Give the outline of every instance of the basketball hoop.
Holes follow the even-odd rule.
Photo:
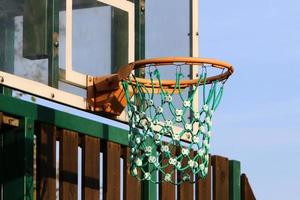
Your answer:
[[[222,97],[225,82],[234,71],[233,67],[227,63],[211,59],[183,57],[171,57],[167,58],[159,58],[143,60],[131,63],[121,68],[117,73],[122,83],[123,88],[127,104],[129,123],[130,128],[128,137],[131,156],[131,174],[141,180],[146,180],[154,183],[165,182],[169,182],[175,184],[180,184],[184,182],[194,182],[200,178],[202,179],[206,177],[208,170],[209,155],[212,126],[212,117],[218,106]],[[182,72],[185,67],[191,67],[196,65],[199,69],[199,76],[194,79],[187,79]],[[162,79],[161,68],[166,67],[174,70],[174,76],[173,80]],[[192,107],[195,96],[198,90],[201,94],[201,107],[197,110]],[[139,78],[134,75],[134,70],[144,68],[147,78]],[[152,178],[158,171],[162,176],[159,181]],[[182,175],[176,178],[175,174],[177,172]],[[189,91],[188,95],[184,96],[185,90]],[[172,153],[176,149],[176,154]]]

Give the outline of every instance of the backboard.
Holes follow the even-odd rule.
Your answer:
[[[185,56],[198,57],[198,0],[187,1],[177,0],[151,0],[147,1],[141,0],[130,1],[122,0],[51,0],[47,1],[31,0],[0,0],[0,70],[1,84],[8,87],[36,96],[84,110],[91,110],[87,98],[87,89],[91,78],[116,72],[120,67],[135,60],[146,58],[168,56]],[[196,68],[185,71],[191,78],[197,74]]]

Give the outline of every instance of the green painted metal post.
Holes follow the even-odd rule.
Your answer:
[[[3,141],[4,144],[3,153],[4,166],[3,166],[5,174],[4,173],[3,195],[3,199],[17,200],[22,199],[33,199],[33,145],[34,123],[33,119],[26,118],[23,120],[21,120],[21,127],[9,129],[4,132]]]
[[[145,200],[156,200],[157,198],[157,185],[154,183],[149,182],[151,181],[142,181],[142,199]],[[152,149],[155,149],[155,146],[153,145],[153,141],[148,140],[147,142],[147,146],[152,146]],[[150,172],[152,171],[152,167],[149,165],[148,165],[143,169],[146,171]],[[153,180],[157,180],[157,174],[151,174],[151,179]],[[152,155],[155,156],[156,156],[156,152],[152,152]]]
[[[148,181],[142,181],[142,199],[145,200],[156,200],[157,198],[157,185]],[[152,177],[151,180],[153,177],[152,175]]]
[[[0,111],[0,164],[1,162],[0,167],[0,198],[1,200],[3,199],[2,195],[3,185],[3,177],[4,173],[3,168],[3,164],[1,163],[4,163],[3,156],[3,133],[2,135],[3,130],[2,119],[2,115],[3,115]]]
[[[135,60],[145,59],[145,0],[134,0],[135,6]],[[156,200],[157,198],[157,185],[148,181],[143,181],[142,184],[142,199],[149,200]],[[135,71],[136,75],[139,77],[144,77],[145,75],[144,69],[140,69]],[[155,179],[157,178],[157,174],[152,174],[151,180],[152,179],[156,180]],[[150,166],[146,166],[146,171],[151,171],[151,170]],[[151,143],[149,140],[149,145],[151,145]]]
[[[7,18],[2,18],[0,21],[0,30],[1,28],[0,35],[0,53],[0,70],[3,71],[11,73],[15,72],[14,71],[14,40],[15,28],[14,19],[15,18],[11,17],[10,18],[6,17]]]
[[[135,59],[141,59],[145,58],[145,0],[135,0]]]
[[[135,6],[135,60],[138,60],[146,58],[145,57],[145,0],[134,0]],[[135,72],[138,77],[144,77],[145,75],[144,69],[139,69]]]
[[[59,0],[48,0],[48,8],[47,12],[48,20],[48,27],[47,32],[48,50],[48,85],[53,87],[58,88],[59,74],[58,58],[59,38]]]
[[[0,71],[3,71],[11,73],[15,72],[14,71],[14,48],[15,38],[14,40],[15,29],[14,18],[7,18],[9,17],[0,19]],[[3,94],[8,95],[12,95],[12,90],[8,88],[4,87],[0,85],[0,93]]]
[[[2,69],[4,65],[5,59],[5,20],[2,18],[0,18],[0,69]]]
[[[25,199],[33,199],[34,185],[33,174],[33,170],[34,150],[34,120],[29,118],[25,118],[24,130],[25,144],[24,152],[25,152],[24,158],[25,174],[24,176],[25,182],[24,186],[25,190]]]
[[[229,165],[229,192],[230,200],[240,200],[241,198],[241,190],[240,177],[241,171],[240,166],[240,162],[235,160],[230,160]]]

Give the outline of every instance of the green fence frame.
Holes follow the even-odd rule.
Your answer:
[[[54,109],[39,105],[19,99],[13,97],[2,93],[0,96],[0,112],[13,116],[20,119],[20,127],[13,129],[2,130],[1,136],[3,141],[3,146],[1,146],[0,162],[1,164],[1,184],[3,184],[3,199],[33,199],[33,155],[34,126],[36,122],[42,122],[90,136],[97,137],[123,145],[128,146],[127,137],[128,131],[126,130],[115,127],[71,114]],[[8,89],[0,86],[1,91],[5,91]],[[154,198],[147,198],[145,195],[145,199],[156,199]],[[145,191],[145,194],[149,194],[151,196],[149,192]]]

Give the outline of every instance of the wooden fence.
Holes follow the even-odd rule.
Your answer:
[[[175,186],[167,183],[157,185],[146,182],[140,182],[129,174],[129,149],[126,144],[126,131],[120,129],[110,130],[109,127],[100,129],[105,132],[98,137],[74,130],[81,130],[77,124],[73,123],[73,128],[58,126],[61,122],[44,119],[37,120],[39,116],[29,114],[30,118],[16,116],[20,111],[14,111],[14,113],[5,113],[0,115],[0,132],[1,137],[0,144],[1,182],[0,199],[58,199],[80,199],[79,195],[81,192],[81,199],[102,199],[109,200],[122,199],[126,200],[145,199],[166,199],[170,200],[175,199],[187,200],[191,199],[208,200],[254,200],[255,197],[245,174],[240,175],[240,162],[219,156],[210,156],[211,167],[207,178],[194,184],[185,183],[179,186]],[[112,134],[121,134],[122,130],[125,137],[116,140]],[[56,120],[60,118],[61,113],[56,113]],[[53,118],[51,112],[47,114]],[[37,145],[32,145],[35,140]],[[80,149],[81,155],[77,155]],[[99,183],[103,183],[103,189]]]

